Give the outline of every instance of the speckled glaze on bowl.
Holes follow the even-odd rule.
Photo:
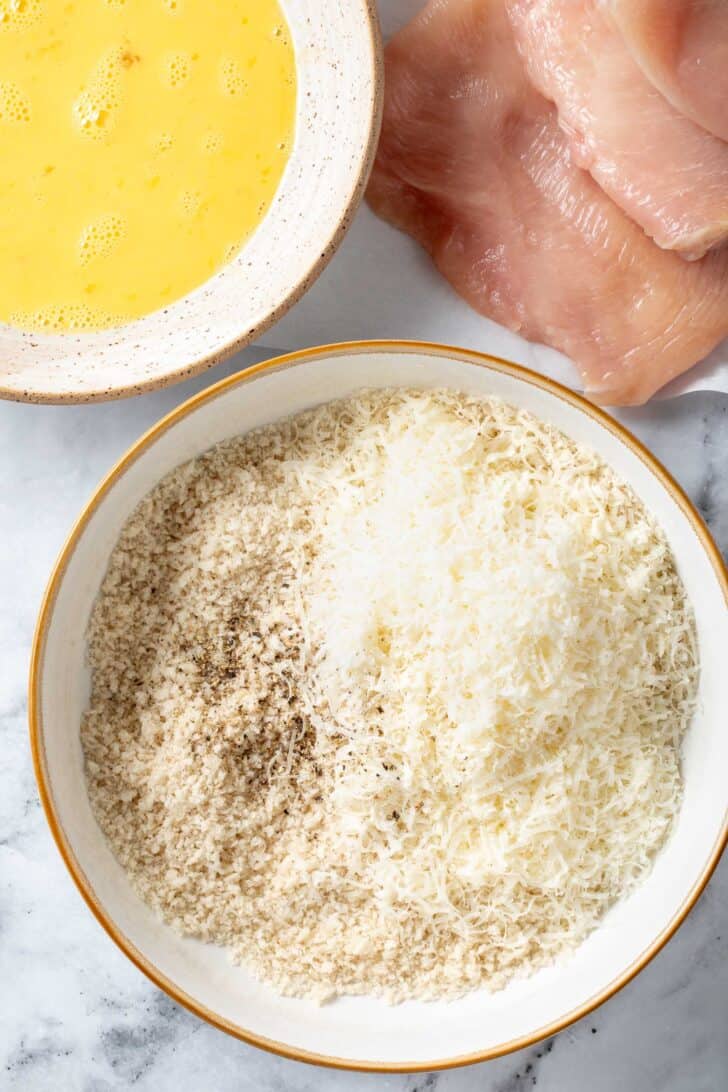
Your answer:
[[[305,350],[264,363],[215,384],[174,410],[134,444],[101,484],[74,527],[53,572],[40,613],[32,655],[29,700],[30,737],[40,794],[58,848],[90,909],[125,954],[161,988],[200,1017],[247,1042],[299,1060],[354,1069],[413,1072],[486,1060],[552,1035],[608,999],[646,965],[678,928],[704,888],[728,839],[726,799],[728,677],[724,658],[728,640],[728,574],[715,544],[688,498],[648,451],[608,414],[556,383],[516,365],[471,351],[413,342],[363,342]],[[595,450],[631,486],[660,523],[670,543],[695,612],[702,659],[698,709],[683,746],[684,799],[674,832],[645,881],[610,911],[572,957],[494,993],[478,990],[455,1001],[411,1001],[393,1007],[374,997],[347,997],[326,1005],[278,995],[217,947],[179,936],[139,900],[96,823],[86,794],[79,726],[91,686],[84,641],[87,620],[120,530],[138,503],[166,473],[220,441],[331,399],[346,397],[361,388],[446,387],[481,396],[496,395],[531,412]]]
[[[0,397],[17,401],[72,403],[110,400],[169,385],[209,368],[255,339],[287,311],[315,280],[339,245],[362,198],[375,153],[380,126],[383,84],[381,39],[374,0],[281,0],[292,33],[296,58],[298,89],[295,143],[280,186],[265,219],[236,258],[202,286],[170,306],[124,326],[95,333],[51,335],[25,332],[0,323]]]

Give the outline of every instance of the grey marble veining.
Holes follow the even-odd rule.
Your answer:
[[[51,565],[74,518],[100,478],[131,441],[169,409],[209,380],[205,378],[131,401],[90,407],[34,407],[0,403],[0,1089],[99,1092],[132,1088],[152,1092],[526,1092],[727,1092],[728,1078],[728,860],[724,861],[700,902],[672,942],[634,982],[594,1014],[552,1040],[510,1057],[457,1071],[417,1076],[358,1075],[318,1069],[266,1055],[206,1026],[159,992],[124,958],[90,915],[68,876],[48,833],[37,797],[27,743],[26,682],[29,650],[37,608]],[[724,551],[728,553],[728,396],[698,394],[619,415],[669,467],[699,505]],[[228,372],[255,355],[250,353],[227,367]]]

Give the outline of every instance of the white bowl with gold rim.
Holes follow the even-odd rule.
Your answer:
[[[31,740],[42,801],[61,853],[90,908],[123,951],[159,986],[198,1015],[237,1037],[297,1059],[353,1068],[414,1071],[483,1060],[532,1043],[564,1027],[610,997],[650,960],[682,922],[707,882],[728,839],[725,774],[728,762],[726,649],[728,645],[728,574],[715,544],[685,494],[641,444],[607,414],[557,384],[517,366],[469,351],[408,342],[372,342],[305,350],[255,367],[221,382],[179,407],[137,442],[102,483],[76,525],[53,573],[40,615],[33,654],[30,691]],[[95,822],[86,794],[78,725],[90,691],[83,631],[120,528],[144,495],[170,470],[222,440],[324,401],[344,397],[364,387],[447,387],[481,395],[497,395],[536,414],[597,451],[634,489],[665,530],[695,612],[702,657],[698,709],[683,747],[684,799],[675,830],[644,884],[616,906],[572,957],[492,994],[480,990],[451,1002],[409,1002],[393,1007],[372,997],[345,998],[323,1006],[279,995],[231,961],[223,950],[177,935],[138,900]]]
[[[275,197],[264,218],[236,257],[196,290],[164,308],[127,324],[95,332],[35,333],[0,323],[0,397],[33,402],[87,402],[127,396],[175,382],[212,366],[259,336],[308,289],[336,250],[363,196],[378,138],[382,96],[382,53],[374,0],[280,0],[293,40],[297,78],[295,134],[291,153]]]

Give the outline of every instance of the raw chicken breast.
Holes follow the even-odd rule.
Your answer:
[[[429,251],[441,272],[476,310],[530,338],[562,350],[578,363],[588,393],[610,404],[640,403],[707,353],[728,331],[728,254],[714,254],[692,264],[656,247],[570,158],[567,138],[557,124],[555,109],[528,84],[502,0],[435,0],[391,41],[386,50],[386,88],[382,138],[367,197],[376,212],[413,236]]]
[[[728,0],[603,0],[611,12],[634,58],[650,80],[675,107],[705,129],[728,142]]]
[[[602,187],[661,247],[676,250],[693,259],[728,239],[728,144],[716,138],[676,110],[640,71],[618,30],[597,0],[507,0],[507,5],[532,83],[548,98],[556,102],[560,122],[569,135],[577,163],[589,170]]]

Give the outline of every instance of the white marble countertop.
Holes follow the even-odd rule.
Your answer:
[[[369,1076],[324,1070],[276,1058],[234,1040],[197,1020],[161,993],[130,964],[92,918],[68,876],[47,830],[36,792],[27,742],[26,679],[30,644],[39,601],[52,564],[71,523],[103,473],[137,436],[171,407],[210,381],[210,376],[126,402],[86,407],[38,407],[0,403],[0,969],[0,1089],[100,1092],[133,1088],[143,1092],[427,1092],[617,1092],[722,1092],[728,1088],[728,859],[723,861],[702,899],[672,942],[633,983],[595,1013],[552,1040],[513,1056],[461,1070],[420,1076]],[[728,395],[694,394],[620,415],[677,476],[701,508],[725,554],[728,550]],[[212,374],[216,378],[240,365],[240,359]]]

